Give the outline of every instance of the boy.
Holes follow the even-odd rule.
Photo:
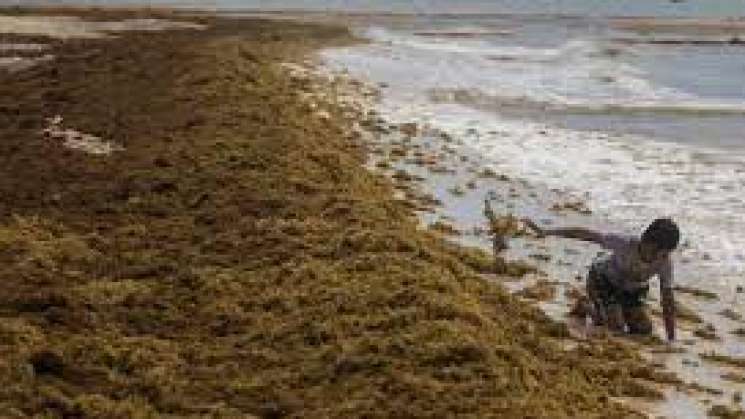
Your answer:
[[[627,327],[630,334],[652,334],[652,324],[644,308],[644,303],[649,287],[649,280],[655,275],[659,275],[664,323],[668,340],[672,342],[675,338],[675,306],[673,292],[673,270],[670,253],[678,247],[680,236],[678,227],[670,218],[660,218],[653,221],[640,237],[615,234],[606,234],[582,228],[569,228],[543,229],[530,220],[523,221],[540,236],[555,236],[594,242],[611,251],[610,255],[595,260],[590,268],[587,281],[587,291],[592,307],[592,317],[595,325],[606,325],[613,330],[622,331]]]

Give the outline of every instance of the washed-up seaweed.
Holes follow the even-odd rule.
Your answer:
[[[118,39],[70,41],[54,47],[57,60],[0,79],[0,293],[0,411],[10,416],[71,417],[590,417],[627,418],[635,413],[613,401],[616,396],[660,397],[637,352],[602,340],[564,352],[555,340],[567,337],[565,328],[478,274],[493,271],[493,257],[444,242],[440,236],[421,230],[411,209],[395,198],[391,182],[365,169],[366,153],[342,106],[332,103],[311,107],[301,94],[318,87],[291,75],[279,64],[302,59],[319,46],[352,41],[346,28],[260,20],[199,18],[211,28],[200,32],[128,34]],[[122,150],[108,155],[92,155],[49,141],[43,135],[46,119],[58,115],[80,131],[121,144]],[[503,272],[514,267],[503,261]]]

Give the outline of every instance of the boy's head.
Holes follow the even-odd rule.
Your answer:
[[[641,248],[642,256],[645,260],[650,261],[665,256],[677,248],[680,238],[680,233],[677,224],[672,220],[668,218],[660,218],[653,221],[641,236]]]

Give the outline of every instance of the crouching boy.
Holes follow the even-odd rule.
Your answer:
[[[610,329],[621,332],[627,331],[632,334],[651,334],[653,329],[651,321],[645,309],[645,301],[649,288],[649,280],[656,275],[659,277],[664,323],[668,339],[672,342],[675,338],[675,307],[673,291],[673,268],[670,255],[678,246],[680,235],[678,227],[671,219],[661,218],[653,221],[639,238],[622,234],[602,233],[582,228],[569,228],[543,229],[530,220],[523,221],[540,236],[555,236],[594,242],[609,250],[610,254],[596,259],[590,267],[587,279],[587,293],[592,305],[591,314],[595,325],[607,325]]]

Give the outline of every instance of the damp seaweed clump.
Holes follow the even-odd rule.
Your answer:
[[[745,418],[745,411],[738,407],[734,407],[718,404],[711,407],[708,412],[708,416],[723,419],[740,419]]]
[[[440,233],[447,236],[459,236],[462,234],[456,227],[449,223],[443,220],[439,220],[429,225],[429,230]]]
[[[737,328],[731,331],[731,333],[732,335],[740,337],[745,337],[745,328]]]
[[[719,338],[716,334],[716,330],[712,324],[707,324],[698,328],[693,331],[693,335],[700,338],[708,340],[719,340]]]
[[[741,314],[737,312],[730,308],[728,308],[719,312],[718,314],[730,320],[738,322],[742,321],[743,319]]]
[[[709,352],[707,353],[701,353],[700,356],[702,359],[726,365],[737,367],[745,368],[745,358],[735,357],[717,353],[713,352]]]
[[[517,292],[516,295],[522,297],[539,301],[545,301],[552,300],[556,294],[556,287],[550,282],[544,279],[541,279]]]
[[[704,320],[700,317],[696,311],[692,309],[678,301],[674,302],[676,307],[675,312],[676,318],[680,320],[695,324],[703,324]],[[662,311],[656,308],[654,308],[649,311],[654,315],[660,317],[662,316]]]
[[[69,41],[54,47],[57,60],[15,75],[0,76],[0,240],[0,411],[21,417],[360,417],[365,416],[630,417],[635,413],[613,401],[613,397],[654,396],[639,353],[604,340],[563,352],[556,338],[566,338],[566,328],[478,274],[526,269],[450,243],[420,228],[413,210],[394,198],[392,182],[365,169],[367,157],[344,105],[335,102],[309,103],[305,93],[329,87],[289,75],[282,63],[304,61],[318,46],[354,42],[346,28],[300,23],[202,17],[210,28],[200,32],[130,33],[115,39]],[[92,156],[43,140],[44,118],[61,114],[72,126],[122,145],[124,150],[108,156]]]
[[[735,383],[741,384],[745,384],[745,374],[741,374],[733,372],[728,372],[726,373],[721,375],[721,379]]]
[[[688,294],[696,297],[708,300],[718,300],[719,296],[714,292],[703,290],[698,288],[681,286],[675,286],[674,290],[680,293]]]

